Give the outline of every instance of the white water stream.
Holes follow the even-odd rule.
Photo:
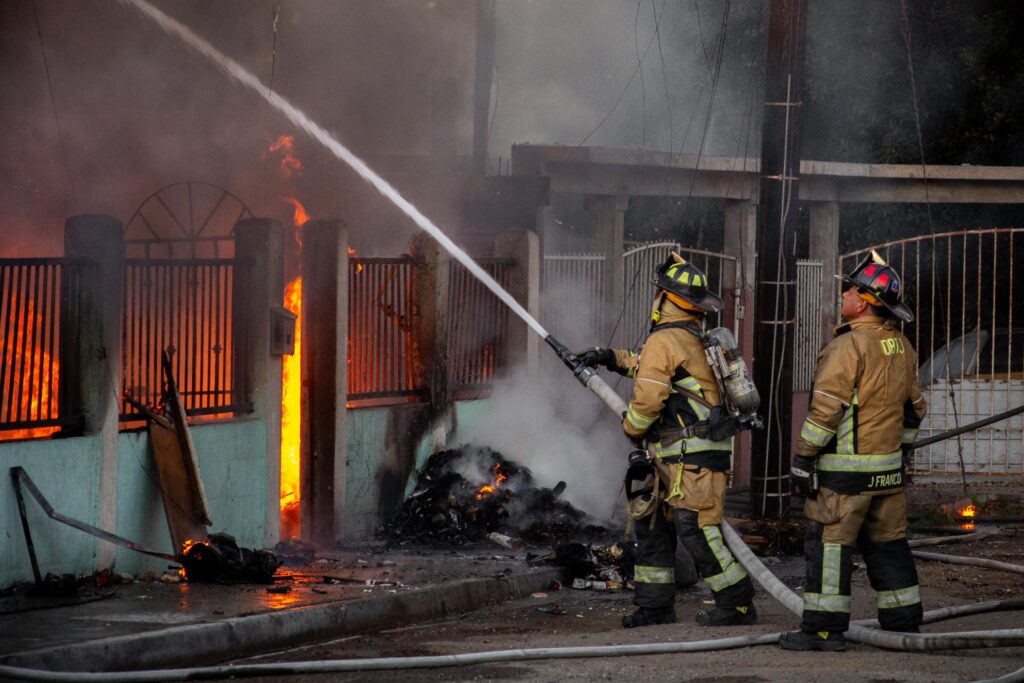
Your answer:
[[[177,36],[189,46],[210,60],[229,76],[253,91],[351,168],[393,203],[431,236],[543,338],[550,336],[545,328],[464,251],[449,238],[446,234],[409,202],[391,185],[377,174],[364,162],[296,107],[269,88],[239,64],[216,49],[187,27],[161,12],[144,0],[118,0],[124,4],[131,6],[156,23],[166,32]]]

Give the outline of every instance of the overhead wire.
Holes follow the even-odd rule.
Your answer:
[[[639,58],[637,67],[633,71],[612,107],[594,128],[581,139],[577,146],[581,146],[595,133],[599,130],[610,117],[621,102],[637,74],[642,69],[642,64],[653,44],[657,28],[657,22],[656,20],[655,30],[652,34],[644,51],[643,55]],[[664,7],[668,0],[663,0],[662,11],[662,16],[664,16]]]
[[[655,20],[655,35],[659,56],[665,93],[669,130],[669,150],[673,149],[674,144],[673,135],[673,118],[670,93],[667,80],[667,72],[660,36],[659,21],[655,5],[655,0],[651,0],[652,14]]]
[[[278,30],[278,23],[280,8],[280,2],[274,2],[272,14],[272,50],[271,67],[268,88],[269,93],[273,94],[273,88],[276,60],[276,49]]]
[[[935,231],[930,199],[925,151],[924,151],[920,112],[913,61],[912,35],[910,21],[905,0],[901,0],[901,31],[906,51],[908,72],[911,89],[911,97],[914,114],[916,135],[921,162],[923,187],[929,234],[934,235]],[[950,360],[951,342],[947,335],[947,352],[944,354],[947,374],[947,389],[953,415],[955,428],[959,428],[960,424],[952,378],[953,374]],[[968,494],[962,437],[957,433],[956,438],[962,485],[965,495]],[[938,286],[937,293],[941,309],[943,299],[942,288]],[[952,267],[949,262],[946,267]]]
[[[634,23],[634,40],[638,69],[640,78],[641,90],[642,123],[641,130],[641,140],[640,149],[644,150],[646,139],[646,103],[645,80],[639,46],[638,26],[642,0],[638,0]],[[654,16],[655,26],[657,23],[657,16]],[[655,32],[655,36],[658,33],[656,25]]]
[[[34,21],[38,38],[51,107],[56,127],[59,145],[66,173],[71,187],[72,200],[77,206],[78,200],[77,189],[71,169],[57,106],[55,100],[53,86],[37,8],[36,0],[31,0]]]

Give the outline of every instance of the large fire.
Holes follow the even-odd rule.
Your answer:
[[[301,289],[302,279],[299,275],[286,286],[284,306],[296,315],[295,342],[293,355],[284,357],[282,383],[280,504],[281,510],[281,536],[286,540],[300,535],[299,507],[300,493],[301,357]]]
[[[8,415],[18,415],[27,420],[57,415],[57,395],[59,376],[59,365],[43,347],[42,319],[35,311],[35,302],[29,298],[20,326],[15,320],[15,333],[8,348],[4,338],[0,336],[0,364],[11,370],[6,386],[1,388],[7,396],[7,401],[20,400],[18,406],[3,406]],[[42,427],[37,428],[0,431],[0,441],[44,437],[58,431],[59,427]],[[18,311],[17,301],[8,301],[8,311]]]

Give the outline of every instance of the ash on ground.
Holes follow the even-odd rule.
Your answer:
[[[558,482],[552,489],[538,485],[529,469],[506,459],[502,454],[485,447],[465,446],[433,454],[420,473],[416,489],[399,511],[384,527],[383,535],[398,545],[421,544],[453,547],[488,539],[500,544],[554,545],[568,541],[585,542],[607,538],[612,532],[598,521],[559,497],[566,487],[565,482]]]

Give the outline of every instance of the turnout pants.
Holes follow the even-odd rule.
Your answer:
[[[677,543],[682,543],[694,560],[698,573],[714,594],[716,605],[722,608],[733,608],[751,604],[754,596],[753,584],[746,571],[725,545],[720,526],[724,508],[724,498],[727,472],[710,472],[704,468],[702,472],[684,472],[683,477],[693,476],[703,478],[704,482],[689,482],[699,487],[710,486],[709,495],[703,500],[696,495],[691,497],[697,506],[711,503],[700,509],[662,505],[653,514],[655,519],[652,526],[650,517],[636,520],[635,527],[638,540],[638,551],[635,570],[635,587],[634,604],[642,608],[663,609],[673,606],[675,595],[675,555]]]
[[[918,576],[906,535],[906,498],[903,492],[873,496],[840,494],[823,487],[815,500],[806,500],[805,513],[809,521],[805,540],[806,572],[802,630],[809,632],[825,631],[842,633],[848,629],[850,618],[852,552],[856,546],[863,555],[870,583],[877,595],[878,619],[883,630],[904,631],[918,627],[923,619]]]

